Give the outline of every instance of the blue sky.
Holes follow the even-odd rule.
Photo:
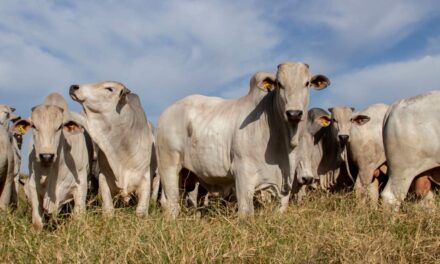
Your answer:
[[[260,70],[275,72],[277,64],[290,60],[299,60],[310,64],[312,73],[323,73],[330,77],[332,84],[328,89],[311,94],[311,106],[328,107],[338,105],[351,105],[359,110],[373,103],[391,103],[395,100],[439,88],[440,78],[440,1],[392,1],[382,0],[360,1],[345,0],[335,1],[320,0],[312,1],[137,1],[25,1],[6,0],[0,2],[0,104],[7,104],[17,108],[18,113],[24,117],[29,117],[31,107],[40,103],[49,92],[57,91],[64,95],[73,110],[81,110],[67,95],[69,84],[94,82],[102,80],[119,80],[140,96],[147,116],[155,122],[164,108],[183,96],[195,93],[233,98],[246,94],[250,76]]]

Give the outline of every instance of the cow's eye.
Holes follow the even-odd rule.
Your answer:
[[[337,120],[333,118],[332,121],[332,122],[337,123]]]
[[[64,125],[60,125],[57,129],[57,131],[61,130],[63,126]]]
[[[111,87],[106,87],[105,89],[110,92],[113,92],[113,88]]]
[[[32,129],[37,130],[36,126],[33,124],[31,125]]]
[[[305,87],[309,87],[310,83],[308,80],[305,84]]]

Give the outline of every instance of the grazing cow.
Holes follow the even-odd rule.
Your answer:
[[[17,139],[19,137],[14,135],[9,132],[9,121],[15,121],[20,118],[13,115],[15,109],[5,105],[0,105],[0,209],[5,209],[10,205],[17,204],[17,199],[18,187],[17,183],[21,159],[19,147]]]
[[[424,195],[424,199],[432,200],[433,196],[429,184],[425,181],[430,178],[439,182],[440,148],[440,121],[438,117],[440,116],[440,91],[433,91],[424,94],[398,101],[391,105],[385,116],[383,131],[383,139],[388,169],[388,181],[381,195],[385,205],[388,205],[397,210],[406,196],[412,182],[416,179],[415,186],[426,190],[415,192],[421,195]],[[417,180],[421,180],[418,184]]]
[[[24,186],[28,199],[32,206],[32,222],[35,229],[40,230],[43,226],[43,213],[57,214],[62,205],[74,200],[74,213],[84,212],[86,205],[86,197],[91,154],[87,146],[83,127],[75,121],[68,109],[67,104],[62,96],[56,93],[51,93],[42,104],[33,108],[30,119],[17,121],[14,125],[14,130],[24,134],[32,127],[32,139],[30,143],[29,164],[29,171],[30,175]]]
[[[124,202],[129,203],[131,193],[135,192],[139,198],[136,213],[140,216],[146,216],[148,212],[152,178],[155,174],[156,166],[153,127],[147,120],[138,96],[132,93],[122,83],[111,81],[103,81],[95,84],[75,85],[70,86],[70,95],[73,100],[81,104],[85,113],[88,130],[93,140],[99,146],[98,161],[100,170],[99,179],[99,187],[103,202],[103,213],[111,217],[114,211],[113,202],[113,196],[120,196]]]
[[[363,200],[364,198],[368,198],[373,206],[377,205],[379,197],[379,175],[382,173],[386,173],[385,168],[385,154],[383,145],[382,134],[383,121],[385,114],[388,109],[388,105],[382,104],[373,104],[357,114],[365,116],[365,120],[370,120],[361,125],[352,126],[350,133],[350,140],[348,144],[348,152],[350,159],[358,169],[358,172],[355,184],[355,191],[357,196]]]
[[[159,118],[157,132],[157,141],[159,165],[159,172],[163,189],[161,202],[167,216],[174,218],[179,214],[179,173],[183,168],[195,174],[201,185],[212,193],[228,191],[235,187],[239,213],[240,216],[253,214],[253,197],[256,190],[270,188],[281,198],[282,210],[286,209],[297,163],[298,140],[304,129],[304,118],[308,104],[310,87],[320,90],[329,85],[329,79],[322,75],[310,76],[308,65],[301,62],[290,62],[279,65],[277,75],[265,72],[258,72],[250,79],[250,89],[248,94],[236,100],[227,100],[220,98],[197,95],[189,96],[178,101],[166,109]],[[300,179],[300,181],[307,181],[310,179]]]

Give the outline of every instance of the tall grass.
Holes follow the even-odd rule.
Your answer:
[[[315,191],[309,195],[301,205],[292,205],[286,214],[279,215],[274,204],[259,208],[254,217],[243,219],[236,218],[234,205],[227,205],[214,201],[212,206],[203,210],[201,215],[187,209],[175,222],[164,220],[159,209],[153,207],[148,218],[140,219],[135,216],[134,208],[117,209],[114,217],[110,219],[103,218],[98,207],[93,207],[83,216],[77,219],[61,218],[40,233],[34,232],[30,225],[30,209],[22,202],[17,211],[0,214],[0,263],[53,263],[57,262],[106,263],[192,263],[196,262],[257,263],[430,263],[440,262],[440,215],[438,211],[426,212],[413,203],[406,203],[401,213],[392,213],[380,209],[376,210],[357,205],[352,194],[329,194]]]

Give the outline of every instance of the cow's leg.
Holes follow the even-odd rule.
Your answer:
[[[281,206],[280,204],[279,212],[282,213],[286,212],[288,208],[291,194],[291,192],[290,190],[287,194],[282,196],[280,200]]]
[[[236,193],[238,205],[238,216],[242,217],[254,214],[254,208],[253,201],[255,190],[255,185],[249,180],[253,177],[249,177],[244,168],[237,170],[235,177]],[[247,164],[242,162],[239,164]]]
[[[423,175],[419,176],[414,179],[414,189],[416,196],[420,199],[419,204],[423,207],[428,209],[432,209],[434,206],[434,196],[432,192],[432,185],[430,179],[430,175],[426,174],[428,175]]]
[[[403,200],[405,199],[411,184],[414,178],[414,173],[411,168],[403,168],[396,166],[392,167],[390,163],[388,169],[389,175],[389,179],[381,195],[385,206],[391,206],[396,212],[399,208]]]
[[[0,209],[4,210],[8,210],[7,209],[10,203],[12,194],[13,184],[13,178],[11,174],[7,175],[7,176],[3,186],[3,189],[0,196]]]
[[[12,185],[13,183],[11,198],[11,203],[12,207],[16,209],[18,206],[18,193],[19,179],[19,175],[15,176]]]
[[[159,192],[160,186],[160,177],[158,173],[157,172],[154,178],[153,177],[152,186],[151,199],[151,203],[155,205],[157,204]]]
[[[107,179],[103,173],[99,173],[99,191],[101,195],[103,204],[102,205],[103,209],[103,213],[104,215],[109,217],[113,216],[114,212],[114,208],[112,196],[110,188]]]
[[[379,198],[379,181],[377,177],[374,177],[371,183],[371,184],[368,185],[367,190],[368,195],[370,204],[373,207],[377,207]]]
[[[198,204],[198,199],[197,201],[200,182],[198,181],[196,181],[195,185],[194,190],[191,191],[186,194],[187,205],[190,206],[197,208]]]
[[[180,162],[180,157],[179,153],[175,152],[167,151],[159,152],[159,166],[158,166],[161,183],[162,191],[161,200],[161,204],[164,209],[164,212],[167,217],[171,219],[175,219],[179,214],[180,210],[179,199],[179,173],[182,168]]]
[[[304,198],[307,194],[307,187],[308,185],[303,184],[305,185],[301,185],[298,192],[296,196],[296,202],[298,203],[302,203],[302,202]]]
[[[138,217],[143,217],[148,216],[149,200],[150,200],[151,190],[151,174],[149,169],[145,174],[142,180],[140,185],[137,190],[138,202],[138,204],[136,209],[136,213]]]
[[[39,183],[33,173],[31,173],[28,184],[29,198],[31,203],[32,211],[32,224],[34,229],[37,230],[41,230],[43,227],[43,217],[42,219],[43,212],[42,207],[40,203],[41,202],[38,196],[38,191],[36,190],[40,189]]]
[[[87,186],[88,188],[87,173],[88,175],[87,170],[84,170],[78,173],[80,174],[79,179],[80,177],[80,182],[77,186],[76,190],[74,193],[74,213],[76,214],[80,214],[85,212],[86,208]]]

